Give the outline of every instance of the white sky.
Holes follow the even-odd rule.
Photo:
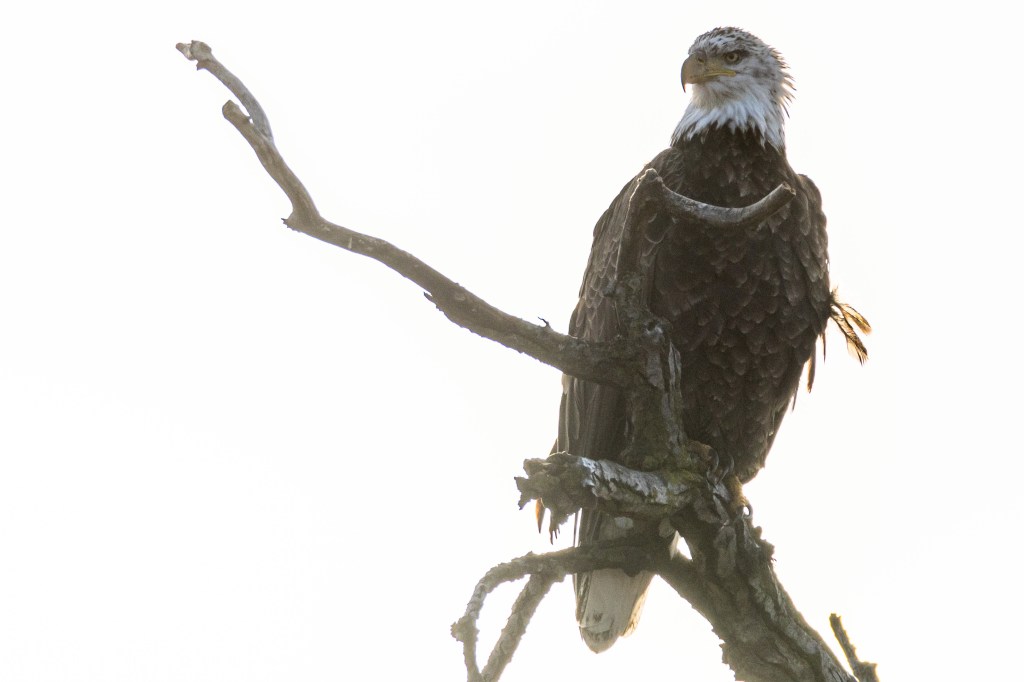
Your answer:
[[[448,2],[326,3],[54,4],[6,10],[0,260],[0,679],[16,681],[463,679],[462,651],[447,631],[487,567],[548,545],[514,503],[521,460],[546,454],[554,437],[558,372],[452,326],[410,284],[382,267],[284,229],[288,206],[219,109],[228,92],[174,51],[175,42],[202,38],[262,98],[282,150],[329,218],[401,245],[509,312],[565,327],[582,275],[594,222],[622,185],[665,145],[686,103],[678,70],[693,37],[716,25],[741,25],[777,47],[789,59],[798,89],[788,130],[790,162],[818,182],[829,214],[834,283],[875,325],[865,368],[848,358],[836,333],[812,395],[801,395],[762,474],[746,491],[776,553],[778,573],[806,618],[826,636],[828,613],[841,613],[863,657],[880,663],[883,679],[998,679],[1015,666],[1020,611],[1020,415],[1019,316],[1020,65],[1009,18],[982,2],[945,12],[866,2],[841,10],[825,3],[537,2]],[[663,585],[654,586],[638,633],[597,657],[578,640],[567,581],[542,606],[504,680],[732,679],[707,624]],[[514,593],[507,589],[485,612],[488,641]]]

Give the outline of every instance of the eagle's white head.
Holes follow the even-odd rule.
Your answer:
[[[758,132],[764,141],[780,150],[784,149],[784,119],[787,113],[787,104],[792,97],[793,81],[780,54],[755,36],[738,28],[726,27],[715,29],[697,37],[682,68],[683,88],[693,83],[692,98],[673,135],[673,144],[683,139],[688,139],[710,128],[721,127],[736,131],[747,130]]]

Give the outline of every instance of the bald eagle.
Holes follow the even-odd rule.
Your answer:
[[[692,98],[672,136],[671,145],[645,167],[655,169],[669,189],[705,203],[739,208],[758,201],[781,183],[788,183],[797,194],[786,206],[754,228],[728,230],[658,214],[644,229],[648,246],[654,250],[649,297],[651,311],[669,323],[671,339],[680,353],[684,427],[688,437],[709,445],[741,483],[751,480],[761,468],[798,386],[803,368],[814,355],[816,342],[837,305],[830,293],[825,219],[818,190],[809,179],[792,171],[785,154],[784,123],[793,83],[780,53],[749,33],[736,28],[717,28],[696,38],[682,67],[683,89],[692,84]],[[614,388],[565,377],[556,450],[593,458],[616,460],[625,448],[630,427],[621,393]],[[620,570],[601,570],[575,576],[578,624],[585,643],[595,652],[603,651],[635,627],[652,574],[628,575]],[[570,321],[570,334],[583,339],[609,340],[619,333],[614,302],[609,293],[618,234],[608,226],[619,202],[629,201],[624,189],[598,222],[578,304]],[[676,541],[675,531],[659,531],[659,524],[583,510],[576,539],[579,545],[628,536],[671,551]]]

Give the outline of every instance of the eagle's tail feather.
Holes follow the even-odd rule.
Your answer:
[[[592,651],[599,653],[610,648],[620,636],[629,635],[636,627],[653,574],[649,572],[641,572],[631,575],[619,569],[605,569],[574,575],[577,608],[576,613],[582,639]],[[601,541],[630,538],[653,547],[663,547],[670,552],[674,551],[678,536],[668,524],[659,524],[609,516],[598,512],[584,510],[580,518],[578,544],[583,545]]]
[[[577,576],[576,586],[577,598],[577,617],[582,638],[588,647],[597,654],[611,647],[619,637],[630,634],[636,627],[653,573],[645,572],[630,576],[623,571],[615,569],[605,569]]]

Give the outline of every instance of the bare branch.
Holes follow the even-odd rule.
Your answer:
[[[662,181],[661,186],[666,203],[670,206],[677,217],[715,226],[741,228],[759,223],[776,212],[788,203],[797,193],[788,183],[782,183],[766,196],[752,205],[740,208],[729,208],[705,204],[679,194],[664,186]]]
[[[833,612],[830,616],[830,624],[834,634],[839,643],[858,682],[879,682],[877,674],[877,664],[873,663],[860,661],[856,654],[856,650],[842,624],[841,618]]]
[[[240,100],[251,118],[254,125],[261,135],[269,139],[273,139],[269,121],[262,107],[244,84],[231,72],[213,57],[211,48],[206,44],[200,41],[193,41],[189,43],[179,43],[175,46],[188,60],[197,62],[197,70],[208,70]]]
[[[690,548],[692,570],[700,576],[702,585],[699,591],[689,589],[693,582],[679,583],[659,568],[659,573],[707,619],[722,642],[723,661],[743,680],[855,682],[836,656],[798,611],[774,572],[773,547],[761,538],[761,529],[753,526],[750,516],[734,516],[732,510],[721,506],[712,498],[703,498],[690,513],[675,514],[673,520]]]
[[[198,68],[209,71],[241,98],[250,113],[257,111],[259,118],[251,120],[233,101],[223,106],[223,115],[247,141],[268,173],[288,197],[292,205],[292,213],[284,222],[291,228],[343,249],[377,260],[422,287],[431,301],[453,322],[482,336],[535,358],[574,376],[597,382],[623,386],[627,383],[627,363],[635,356],[624,343],[601,344],[582,341],[554,331],[550,326],[533,324],[498,310],[422,261],[384,240],[357,232],[326,220],[320,214],[304,185],[286,163],[270,137],[261,132],[261,126],[269,132],[269,123],[257,101],[239,80],[217,61],[209,47],[202,43],[178,44],[178,48],[187,58],[198,61]]]
[[[521,494],[518,506],[523,507],[531,500],[542,500],[545,507],[561,520],[583,508],[598,509],[608,514],[659,518],[666,517],[692,504],[695,497],[709,485],[703,478],[684,472],[641,472],[607,460],[597,460],[564,453],[555,453],[547,458],[526,460],[523,467],[528,476],[514,479]],[[722,495],[729,494],[722,488]]]
[[[491,682],[497,679],[513,655],[537,606],[552,584],[563,580],[567,575],[605,568],[616,568],[633,572],[655,565],[658,558],[651,556],[648,549],[619,542],[608,542],[584,547],[579,547],[538,555],[531,553],[494,567],[478,582],[464,614],[451,628],[453,637],[463,644],[463,650],[470,682]],[[482,672],[478,669],[476,650],[478,635],[477,622],[487,596],[500,585],[521,579],[527,576],[532,577],[517,599],[509,619]],[[686,583],[685,560],[680,557],[682,563],[677,565],[678,581]]]
[[[537,574],[532,575],[512,607],[510,616],[495,645],[481,674],[481,678],[486,681],[497,680],[513,656],[531,619],[540,603],[554,582],[550,576]]]
[[[649,557],[653,562],[636,567],[658,573],[709,622],[723,643],[723,660],[735,671],[737,679],[856,682],[843,668],[840,661],[797,611],[774,571],[772,546],[761,538],[761,532],[744,513],[724,483],[714,483],[698,476],[681,483],[669,483],[674,473],[628,472],[622,466],[556,453],[546,467],[536,460],[527,460],[528,479],[516,481],[527,499],[539,492],[543,494],[545,506],[555,499],[562,513],[577,500],[606,511],[665,518],[684,537],[693,560],[671,555]],[[553,490],[559,485],[581,487],[577,492]],[[679,503],[675,509],[659,504],[663,501]]]

